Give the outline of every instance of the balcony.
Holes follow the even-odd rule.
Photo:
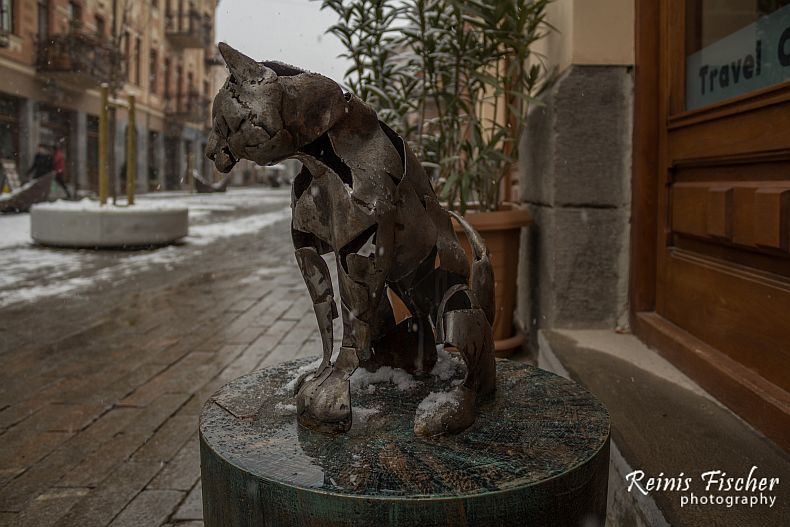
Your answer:
[[[202,95],[196,91],[187,92],[189,93],[169,97],[167,101],[166,108],[167,118],[182,124],[187,123],[193,123],[202,125],[207,122],[211,107],[211,102],[208,97]]]
[[[120,51],[107,41],[94,35],[74,30],[66,34],[51,35],[44,40],[36,41],[36,66],[38,71],[53,78],[81,88],[94,88],[105,82],[112,83],[115,77],[120,77],[122,60]]]
[[[204,61],[207,68],[215,67],[220,66],[224,66],[225,63],[220,54],[214,49],[209,48],[205,50],[204,57]]]
[[[206,48],[210,33],[210,18],[207,25],[206,19],[195,9],[190,9],[186,11],[168,11],[165,20],[165,30],[166,36],[173,47],[180,50],[187,49]]]

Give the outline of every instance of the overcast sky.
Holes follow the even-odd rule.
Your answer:
[[[278,60],[329,76],[337,81],[342,81],[343,74],[348,64],[336,56],[344,51],[339,41],[332,35],[324,35],[325,30],[337,21],[337,17],[331,10],[320,11],[321,1],[299,0],[221,0],[217,9],[216,33],[218,40],[224,41],[257,60]]]

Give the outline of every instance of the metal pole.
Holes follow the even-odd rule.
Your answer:
[[[137,146],[136,141],[136,128],[135,95],[128,95],[128,102],[129,106],[128,111],[127,142],[126,167],[126,179],[127,205],[134,205],[136,165]]]
[[[100,89],[101,97],[99,117],[99,201],[102,206],[106,205],[108,196],[108,168],[107,164],[108,120],[109,92],[109,84],[103,83]]]

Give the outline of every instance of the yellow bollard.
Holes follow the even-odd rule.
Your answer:
[[[109,95],[109,85],[104,82],[101,86],[101,96],[99,118],[99,199],[101,206],[106,205],[108,196],[108,169],[107,165],[108,145],[108,117]]]
[[[136,126],[135,95],[129,95],[128,100],[129,107],[128,112],[127,142],[126,165],[126,179],[127,205],[134,205],[134,200],[135,186],[137,145],[136,142]]]

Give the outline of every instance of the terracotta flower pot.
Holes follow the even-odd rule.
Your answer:
[[[523,343],[523,335],[513,331],[513,315],[517,299],[517,276],[521,228],[533,223],[529,211],[506,204],[497,212],[470,212],[465,215],[466,219],[483,237],[489,250],[494,271],[496,312],[493,327],[496,354],[500,357],[509,357]],[[459,225],[454,222],[455,231],[468,256],[471,258],[471,249]]]
[[[493,328],[496,356],[501,357],[510,357],[523,342],[524,338],[522,334],[513,332],[513,314],[517,299],[517,290],[516,286],[521,228],[533,223],[528,210],[515,208],[512,204],[504,204],[501,210],[494,212],[468,212],[464,217],[483,237],[490,253],[495,277],[495,294],[496,312]],[[397,323],[410,316],[409,310],[396,295],[388,291]],[[460,225],[453,221],[455,231],[471,263],[471,249]]]

